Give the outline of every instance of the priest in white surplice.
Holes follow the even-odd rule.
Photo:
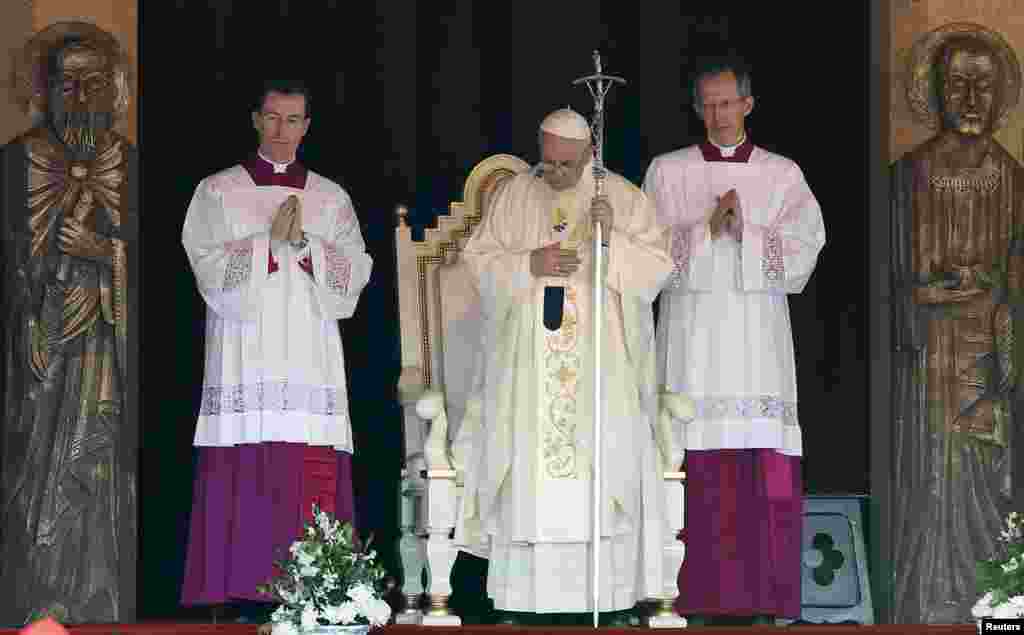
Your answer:
[[[686,456],[686,556],[679,575],[678,612],[701,619],[715,615],[749,616],[766,623],[776,617],[797,618],[800,614],[800,555],[802,500],[800,465],[802,441],[797,415],[797,385],[787,295],[804,290],[826,240],[822,212],[796,163],[752,144],[745,134],[744,122],[753,107],[749,74],[739,60],[715,60],[698,73],[694,93],[696,107],[707,128],[709,141],[654,158],[643,186],[656,205],[660,221],[671,228],[671,251],[675,264],[673,278],[660,299],[657,344],[658,383],[668,391],[686,393],[695,400],[696,418],[681,427]]]
[[[666,231],[656,223],[655,210],[641,190],[616,174],[607,173],[604,198],[595,200],[589,125],[581,115],[565,108],[546,117],[540,131],[541,166],[503,183],[462,255],[478,279],[485,315],[485,363],[481,428],[469,460],[457,540],[480,553],[475,536],[483,537],[489,561],[487,589],[498,611],[537,613],[581,613],[592,611],[590,546],[593,418],[592,263],[592,217],[605,227],[606,288],[603,333],[603,524],[601,535],[600,611],[622,611],[661,589],[662,478],[651,423],[655,400],[652,302],[671,272]]]
[[[205,178],[197,188],[186,215],[182,239],[200,291],[207,304],[206,351],[203,396],[194,439],[199,455],[182,601],[186,605],[268,600],[256,591],[273,574],[273,564],[301,532],[303,520],[310,518],[313,501],[342,520],[354,520],[350,462],[353,448],[339,320],[350,317],[371,274],[372,260],[365,250],[352,200],[339,185],[305,168],[296,159],[296,150],[310,124],[309,93],[300,82],[268,82],[253,118],[260,140],[259,151],[242,163]]]

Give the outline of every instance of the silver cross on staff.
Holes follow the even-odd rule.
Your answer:
[[[594,368],[593,377],[593,420],[592,547],[591,551],[592,567],[591,587],[593,607],[593,624],[596,629],[599,624],[600,594],[600,566],[602,491],[602,425],[604,401],[602,397],[602,362],[604,306],[603,247],[607,246],[600,223],[594,223],[593,252],[592,355]],[[596,73],[573,81],[573,86],[585,82],[594,99],[595,110],[591,126],[594,148],[593,172],[595,181],[595,197],[603,196],[603,186],[605,173],[603,159],[604,98],[614,83],[626,84],[624,79],[604,74],[599,53],[595,50],[593,54]]]
[[[603,195],[604,168],[603,157],[604,125],[604,100],[608,92],[614,84],[626,84],[624,78],[603,74],[601,59],[599,52],[595,49],[593,57],[596,73],[574,80],[572,85],[586,84],[594,101],[595,108],[591,126],[594,139],[594,147],[595,157],[593,169],[597,196]]]

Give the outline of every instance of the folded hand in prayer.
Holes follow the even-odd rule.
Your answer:
[[[298,197],[292,194],[282,203],[273,219],[271,227],[271,238],[275,240],[294,242],[301,240],[302,236],[302,226],[301,203]]]
[[[716,239],[724,232],[731,234],[736,241],[742,240],[742,231],[743,227],[741,203],[738,194],[735,189],[731,189],[722,196],[717,197],[717,206],[709,222],[712,239]]]

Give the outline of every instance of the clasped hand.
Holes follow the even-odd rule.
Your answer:
[[[551,276],[556,277],[567,277],[578,269],[581,262],[574,249],[562,249],[558,242],[550,245],[533,250],[530,255],[530,265],[533,275],[539,277]]]
[[[293,194],[288,197],[279,207],[272,221],[270,233],[272,239],[282,241],[296,242],[301,240],[303,236],[301,203],[298,197]]]
[[[58,248],[64,253],[72,256],[99,261],[106,261],[110,259],[112,254],[112,245],[109,238],[105,238],[86,228],[82,222],[71,216],[67,216],[64,220],[58,234]]]
[[[613,209],[605,196],[600,196],[593,199],[590,213],[592,222],[600,222],[602,230],[602,238],[606,243],[609,239],[614,222],[614,213]]]
[[[742,240],[743,221],[741,204],[738,194],[735,189],[731,189],[722,196],[717,197],[717,205],[709,222],[711,238],[718,239],[724,231],[738,241]]]

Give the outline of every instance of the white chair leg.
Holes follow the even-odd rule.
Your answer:
[[[429,587],[428,592],[429,605],[421,623],[425,626],[461,626],[461,619],[449,612],[447,604],[451,593],[450,577],[457,553],[451,534],[455,526],[456,476],[455,470],[430,470],[427,474],[427,481],[425,507],[427,511],[426,528],[428,536],[426,545]]]
[[[405,610],[394,617],[397,624],[421,624],[423,615],[420,606],[425,589],[421,578],[426,565],[426,542],[419,529],[423,495],[422,487],[417,487],[409,476],[403,476],[401,487],[401,527],[399,547],[402,564],[404,581],[402,591],[406,605]]]
[[[647,620],[647,627],[652,628],[684,628],[687,623],[686,619],[676,614],[673,605],[677,595],[677,577],[685,552],[685,546],[675,538],[684,525],[684,486],[685,474],[681,472],[666,472],[664,477],[667,529],[663,554],[663,583],[661,597],[657,599],[660,605],[652,607],[652,613]]]

